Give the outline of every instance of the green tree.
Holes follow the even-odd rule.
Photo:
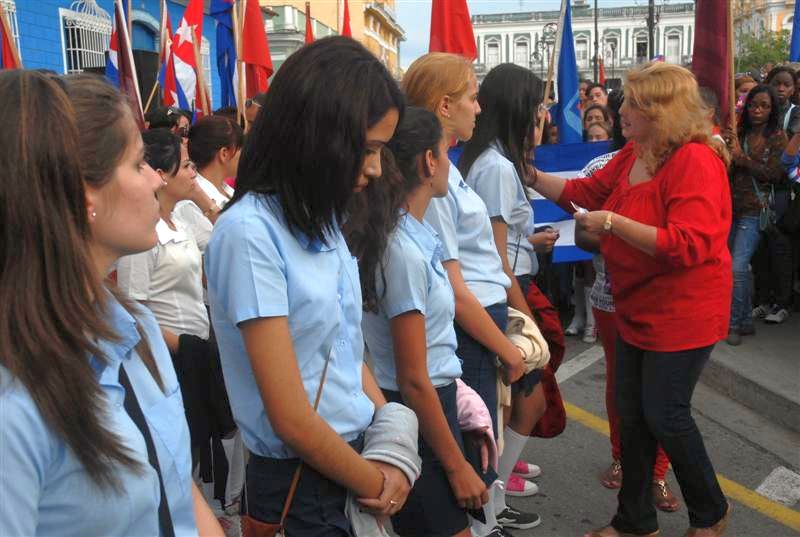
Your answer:
[[[779,64],[787,61],[789,56],[790,34],[786,29],[779,32],[765,32],[762,36],[748,35],[739,36],[737,40],[737,51],[735,59],[735,71],[739,73],[752,70],[759,70],[767,64]]]

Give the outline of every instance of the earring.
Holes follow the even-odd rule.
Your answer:
[[[93,211],[91,214],[91,217],[94,218],[96,217],[96,212]]]

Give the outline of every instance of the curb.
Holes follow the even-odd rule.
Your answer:
[[[800,402],[788,398],[775,392],[753,380],[744,376],[733,368],[729,367],[720,360],[716,360],[712,357],[706,365],[700,379],[703,384],[712,388],[739,403],[757,412],[773,422],[800,434]]]

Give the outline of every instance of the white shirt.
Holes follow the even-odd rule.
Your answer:
[[[129,297],[142,303],[152,311],[160,325],[178,335],[188,334],[207,339],[209,335],[209,321],[203,298],[202,275],[202,256],[193,235],[177,220],[173,220],[176,230],[172,230],[163,219],[157,225],[158,244],[149,251],[121,258],[117,267],[117,280],[119,289]]]
[[[209,219],[203,215],[203,211],[193,202],[189,200],[184,200],[177,203],[172,214],[182,222],[185,226],[194,236],[201,253],[204,253],[212,231],[213,225]],[[199,174],[195,177],[198,185],[221,210],[234,194],[234,189],[225,183],[223,183],[223,189],[228,197],[222,194],[209,180]]]

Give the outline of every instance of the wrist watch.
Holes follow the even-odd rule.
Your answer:
[[[603,225],[603,228],[606,233],[610,233],[612,230],[612,218],[613,214],[610,210],[607,214],[607,216]]]

